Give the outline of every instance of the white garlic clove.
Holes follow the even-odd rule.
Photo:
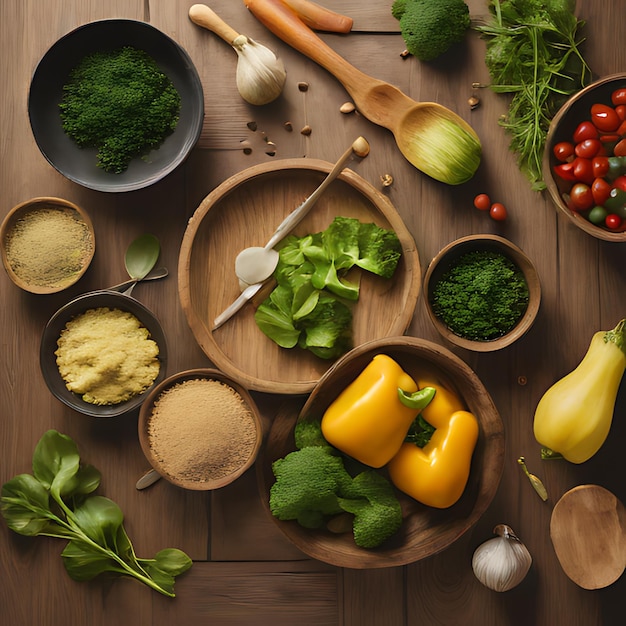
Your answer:
[[[472,560],[472,566],[475,576],[483,585],[497,592],[505,592],[520,584],[527,574],[532,564],[532,558],[526,546],[522,543],[509,526],[501,524],[494,528],[494,532],[497,536],[483,543],[475,550]]]

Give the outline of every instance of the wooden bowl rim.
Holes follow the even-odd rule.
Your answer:
[[[490,505],[498,489],[504,466],[505,440],[502,419],[490,395],[476,374],[464,361],[444,347],[428,340],[407,336],[399,336],[370,341],[358,346],[338,360],[322,377],[298,414],[287,416],[278,414],[272,424],[272,428],[257,467],[257,480],[265,508],[276,525],[295,546],[307,555],[335,566],[358,569],[394,567],[408,564],[434,555],[447,548],[473,527]],[[476,496],[468,514],[452,522],[447,518],[456,507],[463,506],[460,501],[442,513],[447,517],[440,524],[442,532],[437,538],[427,537],[423,546],[402,545],[388,548],[384,545],[376,549],[368,550],[341,544],[332,536],[300,527],[295,521],[280,521],[269,512],[269,481],[273,480],[271,464],[275,459],[269,455],[276,452],[271,446],[274,436],[282,437],[287,433],[293,440],[293,429],[297,420],[309,418],[310,408],[329,381],[337,376],[345,375],[346,367],[360,360],[366,364],[375,354],[386,353],[393,357],[397,352],[415,353],[418,360],[431,360],[434,366],[455,384],[469,408],[478,415],[480,429],[479,444],[484,462],[476,490]],[[346,386],[359,373],[353,372],[346,375]],[[436,510],[416,504],[428,515]],[[328,397],[325,407],[335,398]],[[413,501],[400,493],[401,498]],[[468,393],[472,396],[468,402]],[[291,449],[296,450],[292,442]]]
[[[3,265],[9,277],[15,285],[28,292],[41,295],[56,293],[63,291],[75,284],[85,273],[89,267],[94,256],[96,247],[95,232],[91,218],[85,210],[73,202],[62,198],[51,196],[41,196],[24,201],[13,207],[5,217],[0,226],[0,244]],[[92,244],[92,250],[81,270],[70,280],[58,287],[45,287],[27,283],[14,272],[7,256],[5,242],[7,236],[13,227],[16,219],[32,210],[51,205],[55,207],[70,209],[76,212],[87,227]]]
[[[224,353],[210,330],[196,312],[192,303],[189,269],[194,242],[200,224],[209,211],[224,197],[242,185],[267,174],[273,174],[282,170],[301,170],[328,173],[334,165],[324,160],[309,158],[295,158],[254,165],[237,173],[219,185],[204,198],[190,219],[181,244],[178,268],[179,299],[194,337],[203,351],[218,368],[249,389],[269,393],[295,394],[296,395],[310,393],[319,379],[304,380],[288,382],[266,380],[243,370]],[[421,289],[421,274],[419,256],[414,239],[389,198],[352,170],[345,168],[336,179],[342,181],[364,196],[387,220],[400,239],[410,288],[405,301],[409,303],[401,309],[394,318],[390,336],[404,333],[411,322]]]
[[[197,368],[181,371],[171,375],[163,380],[150,391],[140,409],[138,421],[138,434],[141,447],[145,457],[152,467],[167,481],[179,487],[190,490],[201,491],[208,491],[217,489],[232,483],[249,469],[255,462],[262,444],[264,431],[263,421],[258,406],[246,388],[232,378],[215,368]],[[222,478],[200,483],[196,481],[187,481],[161,471],[161,465],[152,453],[147,432],[147,428],[155,401],[167,389],[183,381],[198,379],[217,380],[233,388],[242,398],[252,415],[256,431],[256,440],[251,454],[244,464],[230,474]]]
[[[552,166],[556,163],[552,150],[559,135],[560,125],[569,113],[573,105],[589,95],[593,91],[600,87],[603,87],[613,82],[626,82],[626,73],[615,73],[600,78],[579,91],[568,99],[554,116],[550,123],[547,134],[542,162],[543,178],[550,196],[555,206],[560,213],[566,216],[569,221],[588,234],[601,240],[621,243],[626,242],[626,220],[621,231],[609,231],[593,224],[580,215],[570,210],[563,201],[552,171]]]
[[[537,315],[541,301],[541,288],[539,276],[534,265],[528,256],[517,246],[509,240],[499,235],[487,234],[479,234],[465,236],[451,242],[441,249],[431,261],[427,269],[423,284],[425,305],[430,319],[440,335],[454,345],[477,352],[487,352],[499,350],[510,345],[526,334],[533,324]],[[488,341],[474,341],[457,335],[448,328],[435,314],[430,303],[430,289],[433,278],[447,267],[451,261],[474,248],[474,243],[477,248],[495,250],[503,254],[517,265],[523,273],[529,289],[529,300],[527,309],[514,328],[501,337]]]

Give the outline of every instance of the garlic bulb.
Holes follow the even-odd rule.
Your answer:
[[[230,43],[238,54],[238,61],[236,75],[236,82],[238,90],[243,99],[251,104],[258,105],[266,104],[274,100],[281,94],[286,78],[286,72],[282,61],[268,48],[243,35],[240,35]]]
[[[477,579],[485,586],[495,591],[502,592],[509,590],[520,584],[527,574],[532,564],[532,558],[527,548],[514,533],[510,527],[504,524],[499,524],[494,528],[494,532],[497,536],[483,543],[475,550],[472,560],[472,568]]]

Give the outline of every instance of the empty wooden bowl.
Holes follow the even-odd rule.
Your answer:
[[[263,425],[259,411],[253,399],[245,388],[218,370],[209,368],[202,368],[179,372],[164,380],[150,392],[140,411],[138,425],[139,439],[144,454],[156,472],[171,483],[189,490],[212,490],[226,486],[242,475],[256,460],[263,438]]]
[[[377,354],[383,353],[391,357],[411,376],[426,370],[448,388],[456,392],[479,421],[479,437],[472,459],[469,479],[462,497],[448,509],[437,509],[428,507],[399,492],[398,496],[403,510],[403,522],[399,531],[377,549],[364,549],[355,545],[352,533],[335,534],[326,530],[312,530],[302,527],[295,521],[284,521],[271,517],[288,539],[307,555],[339,567],[358,568],[377,568],[399,566],[432,556],[450,546],[475,524],[491,503],[500,482],[504,458],[504,434],[502,420],[489,394],[477,376],[465,362],[443,347],[425,340],[409,337],[394,337],[365,343],[354,349],[334,364],[321,378],[298,415],[281,412],[273,420],[267,442],[256,469],[262,497],[269,511],[269,492],[275,480],[272,470],[272,463],[295,449],[294,429],[298,419],[319,419],[334,400],[362,371]]]
[[[26,291],[37,294],[47,294],[59,292],[76,283],[88,269],[95,252],[95,235],[91,220],[84,210],[70,201],[54,197],[37,197],[21,203],[12,209],[3,221],[0,230],[2,261],[7,273],[14,284]]]
[[[626,216],[623,220],[621,227],[615,231],[596,225],[588,220],[582,213],[570,210],[562,194],[568,193],[572,186],[572,182],[565,181],[555,174],[553,168],[559,163],[555,157],[553,150],[556,144],[563,141],[573,142],[573,134],[579,124],[591,118],[590,110],[592,105],[597,103],[611,105],[611,93],[619,87],[626,87],[626,73],[619,73],[604,77],[596,81],[569,98],[552,119],[547,134],[542,166],[543,172],[543,178],[550,196],[558,211],[577,227],[588,234],[599,239],[611,242],[626,242]]]
[[[432,260],[427,269],[424,280],[424,293],[427,310],[433,324],[443,338],[457,346],[478,352],[485,352],[499,350],[518,340],[530,329],[537,315],[541,299],[541,291],[539,278],[533,263],[522,250],[506,239],[497,235],[483,234],[463,237],[452,242],[443,248]],[[469,339],[454,332],[437,316],[432,305],[432,292],[440,279],[463,255],[476,251],[489,251],[501,254],[512,261],[523,273],[529,292],[528,304],[525,311],[514,327],[505,334],[494,339],[481,341]]]

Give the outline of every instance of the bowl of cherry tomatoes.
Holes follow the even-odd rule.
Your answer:
[[[547,135],[543,163],[544,180],[551,197],[557,208],[577,226],[592,236],[609,241],[626,242],[626,72],[601,78],[580,91],[569,99],[552,119]]]

